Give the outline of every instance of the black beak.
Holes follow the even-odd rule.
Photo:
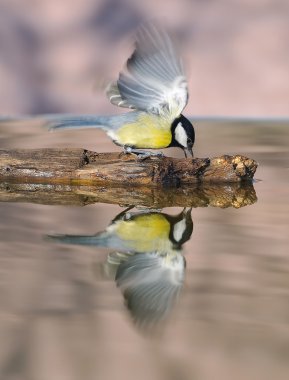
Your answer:
[[[193,145],[188,145],[187,150],[189,154],[193,157],[194,157],[193,150],[192,151]],[[186,156],[187,158],[187,155]]]

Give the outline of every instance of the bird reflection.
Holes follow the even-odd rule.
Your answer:
[[[132,211],[133,207],[129,207],[115,217],[107,228],[103,231],[91,236],[67,235],[49,235],[49,238],[58,242],[70,244],[87,245],[110,248],[114,250],[108,255],[107,264],[115,269],[115,280],[125,299],[127,307],[135,323],[141,327],[147,328],[154,327],[167,318],[180,293],[184,281],[185,267],[185,259],[182,253],[182,245],[190,238],[193,231],[193,224],[191,216],[191,208],[184,208],[178,215],[170,215],[157,210],[142,210]]]

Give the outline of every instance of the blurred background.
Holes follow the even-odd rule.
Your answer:
[[[288,16],[289,0],[174,0],[0,0],[0,115],[52,113],[114,113],[123,111],[109,104],[103,92],[107,84],[116,78],[132,50],[134,31],[142,21],[153,17],[161,20],[178,42],[189,80],[190,98],[185,114],[193,116],[257,116],[265,119],[252,121],[197,120],[195,127],[197,138],[194,152],[197,157],[211,157],[224,154],[243,154],[259,162],[255,185],[258,202],[242,209],[208,207],[192,209],[194,228],[191,240],[185,243],[186,277],[179,301],[159,335],[152,337],[140,332],[132,321],[119,288],[113,280],[103,276],[108,250],[91,247],[61,246],[45,240],[45,236],[52,233],[91,234],[104,230],[123,208],[114,205],[97,204],[80,207],[37,205],[37,187],[22,186],[35,195],[35,203],[21,203],[21,196],[9,203],[10,184],[0,183],[0,361],[0,380],[108,380],[113,379],[164,380],[218,379],[289,380],[288,332],[289,318],[288,196],[289,192],[289,122],[269,118],[288,116],[289,82]],[[30,121],[25,123],[0,125],[0,146],[6,149],[80,147],[100,152],[119,150],[101,130],[51,132]],[[166,150],[164,154],[182,157],[182,152]],[[181,210],[170,208],[167,212],[173,215]]]
[[[75,113],[113,113],[121,111],[110,105],[102,92],[107,84],[116,77],[132,50],[132,37],[135,30],[142,21],[151,18],[161,19],[169,31],[179,42],[189,81],[190,99],[186,113],[190,115],[288,116],[289,80],[288,66],[289,60],[288,40],[289,30],[288,18],[289,4],[287,0],[237,0],[233,1],[191,0],[141,1],[123,0],[63,0],[0,0],[0,115],[68,112]]]

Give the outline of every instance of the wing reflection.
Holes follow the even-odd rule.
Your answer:
[[[193,231],[193,224],[191,216],[191,208],[184,208],[178,215],[170,215],[159,211],[145,210],[133,212],[131,207],[118,215],[104,231],[91,236],[67,235],[48,235],[49,239],[62,243],[105,247],[115,250],[108,255],[107,264],[115,274],[114,278],[124,297],[128,308],[134,321],[138,325],[146,328],[155,326],[167,318],[178,297],[184,281],[185,269],[185,259],[182,254],[182,245],[190,238]]]
[[[185,260],[181,252],[177,250],[160,254],[159,252],[151,253],[144,253],[132,256],[120,264],[116,273],[116,283],[120,288],[126,300],[128,309],[129,309],[134,320],[137,324],[146,327],[164,320],[167,316],[178,296],[183,284],[185,267]]]

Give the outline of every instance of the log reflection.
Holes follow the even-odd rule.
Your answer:
[[[177,188],[156,188],[141,186],[137,187],[129,186],[107,187],[85,186],[80,186],[48,184],[41,184],[2,182],[0,185],[0,201],[5,202],[27,202],[51,205],[73,205],[82,206],[97,203],[103,203],[142,206],[150,208],[179,207],[205,207],[209,206],[225,208],[230,207],[238,208],[249,205],[254,204],[257,200],[256,192],[252,183],[248,182],[221,184],[198,184],[190,186],[184,186]]]

